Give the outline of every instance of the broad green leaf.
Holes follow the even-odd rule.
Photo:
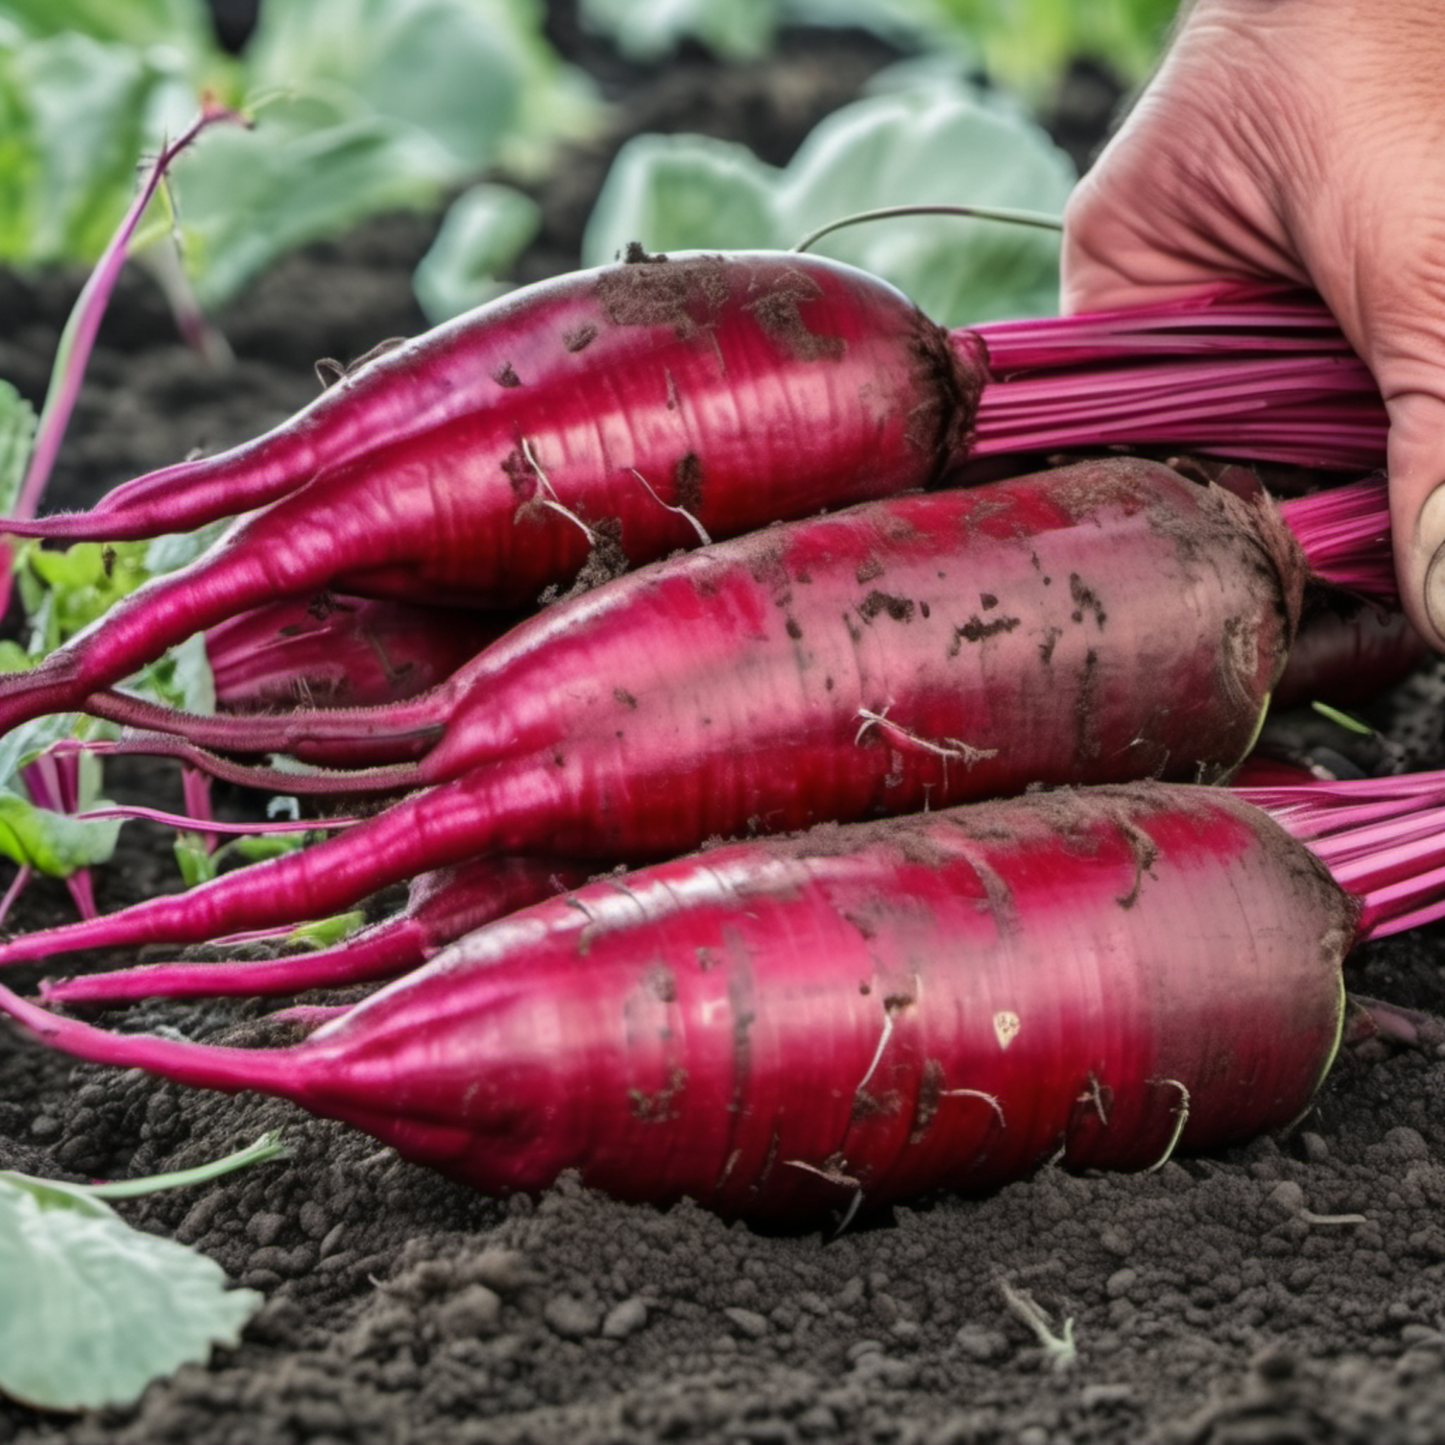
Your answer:
[[[128,688],[187,712],[205,714],[215,713],[216,707],[214,678],[206,649],[204,634],[197,633],[169,650],[163,658],[147,667],[139,677],[128,684]]]
[[[782,173],[760,161],[750,150],[741,144],[702,136],[643,134],[628,141],[616,157],[587,225],[583,246],[584,264],[599,265],[615,260],[631,241],[641,240],[649,250],[738,249],[777,247],[780,243],[777,199]]]
[[[487,182],[466,190],[448,209],[432,245],[417,267],[412,280],[417,297],[433,325],[480,305],[509,288],[496,278],[506,273],[540,229],[541,209],[531,198],[513,188]]]
[[[23,866],[27,865],[48,876],[64,878],[84,868],[109,861],[116,845],[121,819],[83,819],[36,806],[16,793],[0,788],[0,853]]]
[[[837,111],[814,130],[785,169],[769,168],[744,149],[696,137],[641,137],[623,148],[606,180],[584,240],[584,261],[601,265],[634,239],[650,250],[766,247],[789,248],[820,225],[857,212],[904,204],[977,205],[1058,214],[1076,178],[1069,160],[1018,106],[983,95],[958,81],[934,78],[906,89],[881,93]],[[814,249],[879,275],[901,288],[940,324],[959,325],[1005,316],[1052,313],[1057,307],[1057,235],[958,217],[906,217],[857,226],[828,236]]]
[[[83,1186],[49,1181],[7,1171],[0,1172],[0,1391],[34,1408],[68,1411],[130,1405],[150,1383],[188,1362],[205,1362],[214,1345],[234,1346],[263,1299],[255,1290],[228,1288],[224,1273],[216,1263],[176,1242],[132,1229],[105,1201],[206,1182],[234,1169],[286,1154],[276,1135],[266,1135],[245,1149],[198,1167],[149,1178]]]
[[[662,0],[640,5],[636,0],[581,0],[579,16],[586,27],[609,36],[626,57],[640,61],[655,61],[671,53],[684,37],[696,40],[718,55],[733,60],[755,59],[768,52],[781,17],[779,0]]]
[[[204,1361],[215,1344],[233,1346],[263,1298],[252,1290],[228,1290],[224,1273],[216,1263],[173,1241],[133,1230],[102,1201],[55,1184],[41,1185],[7,1173],[0,1176],[0,1390],[33,1407],[58,1410],[94,1409],[134,1402],[149,1382],[191,1361]]]
[[[40,156],[34,140],[28,99],[20,76],[16,72],[15,47],[6,45],[4,28],[0,25],[0,260],[13,261],[27,258],[31,237],[35,230],[34,207],[38,204]]]
[[[564,68],[543,37],[540,7],[529,0],[336,0],[307,4],[270,2],[263,6],[255,35],[246,52],[250,82],[257,90],[326,95],[352,118],[370,117],[412,126],[442,148],[449,160],[449,180],[473,176],[502,158],[508,142],[520,133],[555,135],[577,123],[578,82]]]
[[[39,38],[74,31],[97,40],[140,49],[158,46],[179,48],[190,56],[202,56],[218,49],[205,0],[0,0],[0,18],[14,23],[25,36]]]
[[[175,168],[187,262],[201,303],[212,308],[231,296],[278,257],[299,244],[338,232],[377,211],[428,206],[438,199],[448,171],[439,148],[422,133],[387,120],[361,118],[312,128],[300,122],[300,112],[314,107],[289,100],[266,108],[255,130],[217,132]]]
[[[46,715],[15,727],[0,736],[0,786],[15,790],[20,769],[27,762],[60,740],[103,733],[109,725],[96,723],[75,713]]]
[[[598,106],[589,81],[561,62],[543,35],[541,10],[534,0],[277,0],[263,5],[255,35],[239,63],[219,51],[200,0],[124,0],[113,9],[107,0],[0,0],[0,260],[19,262],[94,258],[129,199],[137,157],[189,118],[203,89],[237,103],[244,93],[260,119],[256,133],[216,136],[174,171],[187,263],[202,305],[217,307],[287,249],[345,229],[375,211],[436,205],[446,189],[499,165],[536,165],[559,136],[579,133],[595,121]]]
[[[20,203],[25,233],[17,235],[8,224],[0,234],[7,245],[0,259],[25,262],[99,256],[132,195],[136,162],[146,144],[145,124],[151,98],[165,78],[152,60],[124,47],[104,44],[79,34],[61,34],[24,44],[3,58],[11,99],[6,108],[22,112],[21,130],[7,144],[29,153],[16,155],[27,181]]]
[[[936,84],[901,93],[883,94],[834,113],[812,132],[790,164],[776,199],[783,244],[792,244],[809,230],[859,209],[921,203],[958,204],[1060,213],[1076,179],[1072,164],[1033,120],[1016,107],[959,85]],[[951,217],[912,217],[863,225],[829,235],[816,249],[890,279],[941,325],[957,325],[1014,315],[1047,314],[1057,311],[1058,235],[999,223]]]
[[[79,543],[63,550],[52,550],[28,543],[16,553],[17,581],[32,629],[31,652],[48,653],[107,611],[117,601],[136,589],[149,577],[145,565],[146,544],[141,541],[112,544]]]
[[[187,532],[166,534],[151,540],[146,546],[143,565],[149,576],[177,570],[193,561],[234,524],[232,519],[226,518]]]

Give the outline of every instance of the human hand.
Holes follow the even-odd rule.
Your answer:
[[[1227,279],[1282,279],[1314,286],[1379,384],[1390,422],[1387,453],[1396,566],[1406,610],[1424,635],[1445,651],[1445,81],[1445,5],[1439,0],[1198,0],[1189,9],[1155,78],[1071,199],[1064,219],[1063,298],[1069,312],[1161,301]]]

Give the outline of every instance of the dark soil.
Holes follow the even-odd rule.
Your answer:
[[[79,1417],[47,1416],[0,1402],[0,1441],[212,1445],[705,1441],[782,1445],[810,1440],[1048,1445],[1052,1442],[1434,1442],[1445,1437],[1445,1063],[1435,1051],[1371,1045],[1346,1049],[1310,1113],[1288,1132],[1209,1159],[1175,1159],[1151,1174],[1076,1177],[1050,1168],[989,1198],[932,1200],[836,1238],[758,1233],[685,1204],[666,1212],[617,1204],[565,1181],[540,1199],[489,1200],[403,1162],[359,1133],[247,1095],[229,1099],[69,1062],[0,1031],[0,1166],[67,1178],[142,1174],[201,1162],[281,1126],[295,1155],[216,1184],[121,1205],[132,1223],[195,1245],[268,1300],[239,1347],[154,1385],[135,1408]],[[221,321],[238,359],[224,373],[208,371],[178,344],[161,299],[141,274],[121,286],[57,480],[57,501],[76,506],[124,476],[256,434],[314,394],[316,357],[355,358],[381,339],[420,329],[408,276],[429,235],[428,222],[397,216],[284,261]],[[545,275],[576,264],[576,237],[613,148],[631,130],[701,128],[745,139],[776,161],[888,56],[858,36],[791,37],[776,60],[743,71],[688,56],[668,73],[636,72],[559,25],[559,36],[602,77],[618,103],[615,134],[572,155],[543,195],[549,224],[523,275]],[[76,276],[0,277],[0,371],[38,400]],[[1445,1014],[1445,951],[1439,930],[1363,949],[1349,972],[1353,989],[1408,1006]],[[1392,767],[1441,763],[1439,673],[1432,668],[1371,709],[1391,743],[1366,759]],[[178,884],[164,833],[135,825],[99,888],[104,909]],[[124,1022],[243,1042],[264,1036],[261,1003],[144,1006]],[[1073,1366],[1056,1371],[1006,1291],[1026,1291],[1078,1344]],[[1068,93],[1087,102],[1073,142],[1086,155],[1115,96],[1105,78],[1081,67]],[[10,924],[31,929],[70,916],[62,886],[35,884]],[[172,787],[166,772],[118,773],[115,791],[154,800]],[[27,990],[39,970],[15,969],[5,981]]]

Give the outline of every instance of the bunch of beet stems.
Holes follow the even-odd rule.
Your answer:
[[[173,751],[243,782],[351,799],[364,791],[416,789],[340,835],[293,854],[238,870],[181,895],[147,900],[112,916],[34,933],[0,944],[0,965],[87,947],[190,943],[329,916],[392,884],[481,857],[552,858],[611,867],[673,856],[713,839],[910,812],[1050,784],[1117,781],[1147,776],[1222,781],[1247,753],[1295,632],[1318,524],[1330,580],[1393,590],[1383,484],[1359,483],[1288,504],[1290,526],[1264,496],[1247,500],[1143,459],[1113,457],[982,486],[890,498],[709,545],[629,573],[520,623],[438,691],[384,708],[296,710],[273,717],[158,718],[182,729]],[[276,745],[297,756],[353,758],[383,749],[421,752],[412,762],[325,771],[228,764],[201,749]],[[166,752],[159,737],[136,746]]]
[[[167,468],[121,485],[89,512],[7,523],[12,534],[61,540],[133,540],[239,518],[214,546],[186,568],[148,583],[29,672],[0,680],[0,731],[43,713],[84,709],[91,694],[116,684],[192,633],[274,599],[333,591],[507,610],[534,607],[539,596],[689,547],[830,508],[933,486],[967,467],[1025,453],[1130,444],[1210,451],[1357,473],[1383,462],[1386,418],[1375,384],[1315,298],[1287,293],[1218,293],[1150,311],[945,331],[884,282],[847,266],[794,252],[656,257],[636,253],[629,261],[531,286],[362,362],[285,425],[231,451]]]
[[[97,1029],[0,991],[0,1007],[42,1041],[92,1062],[145,1069],[194,1086],[271,1093],[368,1131],[403,1154],[490,1192],[545,1189],[564,1169],[624,1199],[664,1203],[686,1195],[728,1215],[820,1220],[941,1189],[979,1191],[1022,1176],[1049,1160],[1074,1168],[1152,1168],[1179,1150],[1209,1150],[1294,1122],[1307,1107],[1337,1052],[1344,1016],[1343,959],[1355,943],[1445,915],[1445,774],[1261,791],[1259,805],[1219,788],[1153,782],[1059,791],[726,845],[595,882],[492,922],[290,1047],[254,1050]]]

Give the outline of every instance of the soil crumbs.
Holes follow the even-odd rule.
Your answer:
[[[1436,1442],[1445,1435],[1445,1059],[1438,1051],[1373,1044],[1346,1049],[1311,1111],[1290,1131],[1208,1159],[1175,1158],[1151,1174],[1074,1176],[1051,1167],[986,1199],[937,1198],[835,1236],[757,1232],[684,1203],[667,1211],[621,1205],[565,1179],[539,1199],[488,1200],[400,1160],[361,1134],[248,1095],[227,1098],[69,1062],[0,1030],[0,1165],[63,1178],[131,1176],[203,1162],[279,1127],[295,1153],[212,1185],[120,1204],[132,1224],[194,1245],[267,1300],[239,1345],[153,1385],[135,1407],[66,1417],[0,1402],[0,1441],[26,1445],[334,1445],[555,1445],[555,1441],[886,1442],[890,1445],[1034,1445],[1135,1440],[1171,1445],[1259,1445],[1263,1442]],[[284,261],[222,323],[239,359],[223,377],[208,377],[176,341],[162,302],[142,279],[128,278],[111,316],[56,484],[58,505],[82,505],[115,479],[258,433],[314,394],[313,358],[360,356],[379,339],[420,329],[407,278],[428,234],[425,223],[399,216]],[[882,57],[854,45],[846,65],[811,42],[758,72],[675,76],[631,90],[635,128],[659,127],[684,96],[756,122],[765,100],[794,127],[775,160]],[[0,371],[37,399],[77,278],[0,276]],[[1363,949],[1349,970],[1352,990],[1445,1015],[1445,935],[1438,928]],[[1433,667],[1372,709],[1397,766],[1440,765],[1441,672]],[[272,1038],[260,1001],[142,1006],[102,1021],[246,1044]],[[543,274],[576,264],[568,238],[620,134],[577,156],[546,200],[553,220],[530,264]],[[101,877],[102,908],[177,885],[163,832],[130,826],[119,862]],[[70,916],[63,888],[35,884],[10,924],[35,928]],[[138,770],[119,781],[154,802],[170,781]],[[5,981],[28,991],[40,970],[14,969]]]

